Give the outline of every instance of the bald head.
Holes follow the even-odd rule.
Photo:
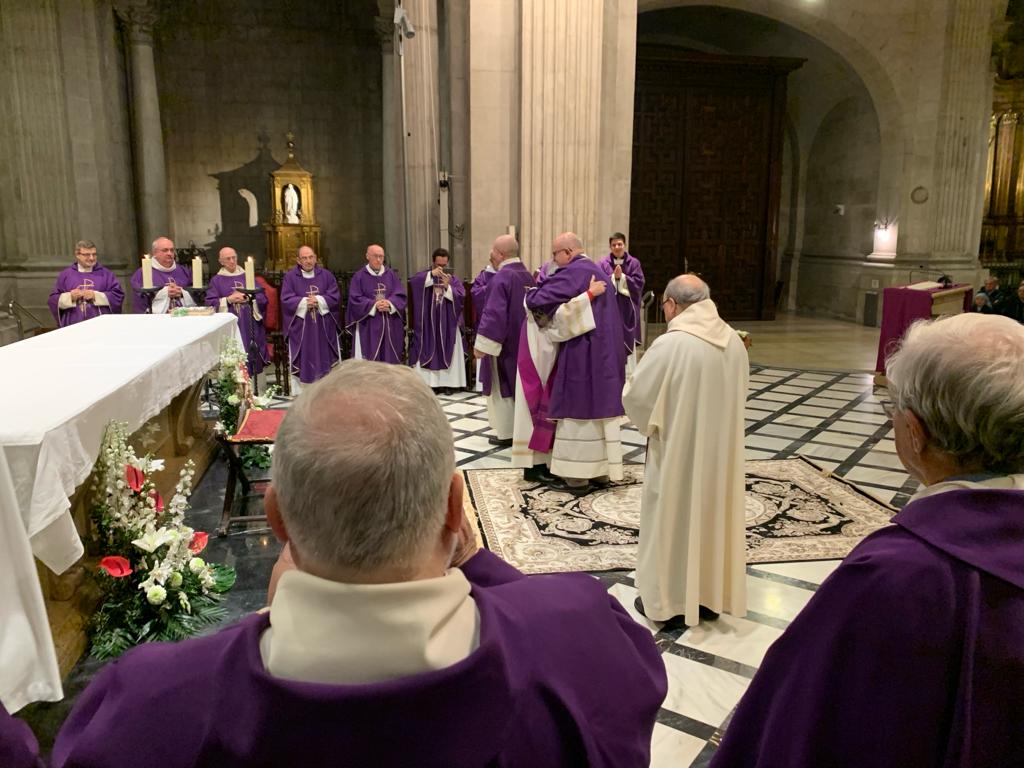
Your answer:
[[[577,255],[583,252],[583,244],[581,240],[575,233],[569,232],[564,232],[556,237],[553,241],[552,246],[552,258],[559,267],[564,267]]]
[[[232,247],[224,247],[219,250],[218,257],[219,264],[229,272],[234,272],[237,266],[237,252]]]
[[[375,272],[380,270],[383,265],[385,254],[383,247],[377,244],[370,244],[366,251],[365,257],[368,264]]]
[[[518,257],[519,249],[518,243],[513,235],[505,234],[497,237],[494,242],[489,256],[491,264],[495,268],[506,259]]]
[[[165,268],[169,268],[174,264],[175,256],[175,250],[173,241],[165,237],[159,237],[152,242],[152,256],[159,264]]]
[[[710,298],[710,290],[707,284],[700,278],[692,274],[683,274],[672,279],[666,288],[663,299],[663,303],[666,319],[670,320],[690,306],[699,302]]]
[[[296,260],[302,270],[309,272],[313,270],[317,261],[317,255],[311,247],[303,245],[298,250]]]

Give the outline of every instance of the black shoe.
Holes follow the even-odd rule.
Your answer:
[[[703,605],[699,605],[699,615],[702,620],[713,621],[719,618],[720,614]]]
[[[606,476],[599,478],[592,478],[589,482],[594,486],[599,489],[604,489],[609,487],[613,485],[613,482]]]
[[[667,620],[663,621],[652,619],[646,615],[642,599],[639,595],[634,602],[634,607],[643,617],[655,622],[663,624],[662,631],[669,631],[677,629],[686,629],[690,627],[685,623],[684,616],[680,615],[674,616]]]
[[[523,477],[525,481],[549,484],[557,480],[548,470],[547,465],[539,464],[523,470]]]
[[[551,481],[548,482],[548,487],[550,490],[569,493],[578,497],[586,496],[595,489],[591,486],[589,482],[582,485],[572,485],[568,483],[562,478],[553,476]]]
[[[511,447],[513,442],[512,438],[504,439],[500,439],[496,437],[488,437],[488,442],[493,445],[503,447]]]

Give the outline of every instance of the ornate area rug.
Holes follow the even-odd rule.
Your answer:
[[[532,573],[626,569],[635,568],[644,466],[626,465],[624,481],[578,499],[540,484],[525,482],[519,469],[469,470],[465,472],[471,502],[486,546],[523,572]],[[826,475],[803,458],[746,462],[746,501],[747,557],[750,563],[785,562],[842,558],[865,536],[888,523],[895,511],[866,496],[846,482]]]

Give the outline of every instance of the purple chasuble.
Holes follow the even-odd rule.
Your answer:
[[[414,315],[412,319],[413,333],[409,349],[409,363],[412,367],[418,362],[422,368],[432,370],[446,370],[450,368],[456,354],[465,355],[464,344],[455,349],[455,331],[462,328],[463,308],[465,297],[465,288],[457,276],[451,275],[450,285],[453,301],[446,299],[441,284],[434,288],[434,280],[428,269],[415,274],[410,282],[412,294],[412,307]]]
[[[266,314],[268,298],[265,292],[259,292],[252,297],[255,302],[261,320],[255,320],[250,303],[237,304],[226,303],[227,311],[236,316],[244,348],[248,356],[247,366],[251,376],[262,371],[269,363],[267,356],[265,328],[263,318]],[[245,280],[244,271],[236,275],[217,274],[211,277],[205,295],[205,304],[219,310],[221,299],[229,296],[237,289],[244,289]]]
[[[596,328],[560,344],[555,371],[552,375],[551,396],[548,415],[552,420],[565,418],[584,420],[613,418],[624,414],[621,397],[625,381],[625,365],[626,353],[622,340],[622,321],[611,281],[599,267],[583,254],[578,254],[570,263],[547,278],[543,284],[527,296],[527,307],[531,310],[552,317],[561,305],[587,291],[592,276],[606,283],[605,294],[593,298],[592,305]]]
[[[0,703],[0,765],[4,768],[42,768],[43,764],[39,757],[39,750],[37,741],[29,726],[19,719],[13,717],[9,714],[4,706]]]
[[[348,331],[359,339],[360,355],[364,359],[398,364],[402,363],[405,346],[405,316],[406,300],[404,284],[390,267],[385,267],[381,276],[372,275],[365,266],[355,273],[350,282],[345,324]],[[382,311],[370,314],[379,299],[388,299],[397,312]]]
[[[635,346],[641,342],[641,303],[645,282],[645,277],[639,260],[626,251],[621,267],[630,295],[627,297],[616,291],[616,297],[623,322],[624,334],[624,341],[627,350],[627,354],[632,352]],[[614,274],[615,263],[612,254],[608,254],[598,262],[599,267],[610,277]]]
[[[192,276],[190,270],[182,265],[175,263],[175,268],[169,272],[160,271],[155,265],[152,270],[153,288],[162,288],[172,280],[184,290],[192,285]],[[141,293],[143,285],[142,269],[138,268],[130,280],[133,292],[133,313],[146,313],[150,307],[153,296],[147,296]],[[182,306],[181,299],[174,298],[169,301],[168,312],[175,308]]]
[[[340,359],[338,314],[340,310],[340,293],[336,279],[332,273],[315,265],[313,278],[304,278],[301,267],[297,266],[285,273],[282,282],[280,297],[282,316],[282,326],[288,339],[291,375],[297,376],[303,384],[312,383],[325,376]],[[321,314],[318,308],[308,310],[303,318],[296,311],[300,304],[308,299],[311,291],[316,295],[323,297],[329,310],[328,314]]]
[[[987,489],[948,490],[910,502],[894,519],[895,524],[866,537],[823,584],[769,650],[733,716],[711,765],[715,768],[738,767],[902,766],[946,768],[993,768],[1020,764],[1024,751],[1021,711],[1024,697],[1024,491]]]
[[[521,327],[525,319],[523,300],[526,293],[534,284],[532,276],[520,261],[503,264],[489,281],[487,299],[478,323],[477,334],[501,345],[501,352],[496,358],[500,396],[507,398],[514,397],[519,344]],[[493,383],[489,376],[482,381],[484,395],[490,395]],[[489,360],[485,358],[481,369],[490,369]]]
[[[119,281],[111,270],[99,264],[95,265],[90,273],[78,272],[77,262],[60,272],[48,300],[49,308],[59,327],[63,327],[104,314],[120,314],[123,306],[124,292]],[[77,288],[87,288],[104,293],[110,306],[97,305],[93,302],[79,301],[77,305],[67,309],[60,309],[58,305],[61,294]]]
[[[497,272],[485,268],[475,278],[471,287],[471,293],[474,321],[477,327],[484,310],[491,278]],[[490,392],[491,370],[489,365],[479,365],[479,381],[483,392]]]
[[[260,634],[269,626],[269,615],[256,613],[215,634],[174,643],[151,643],[136,647],[103,668],[80,697],[57,738],[53,754],[55,767],[106,768],[127,762],[173,768],[189,766],[323,766],[340,764],[381,768],[476,766],[590,766],[594,768],[639,768],[648,765],[653,725],[668,686],[661,655],[647,629],[634,622],[598,581],[583,573],[526,577],[490,553],[481,550],[462,566],[479,613],[479,645],[468,657],[449,667],[375,683],[351,685],[305,683],[274,677],[265,670],[259,648]],[[586,638],[586,653],[580,653],[579,638]]]

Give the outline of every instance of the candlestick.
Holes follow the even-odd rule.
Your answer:
[[[203,275],[202,265],[202,261],[200,257],[197,256],[192,259],[192,288],[201,288]]]
[[[253,290],[255,287],[254,262],[252,256],[246,258],[245,269],[245,286],[247,290]]]
[[[142,271],[143,289],[149,289],[153,288],[153,273],[152,260],[147,253],[142,256]]]

